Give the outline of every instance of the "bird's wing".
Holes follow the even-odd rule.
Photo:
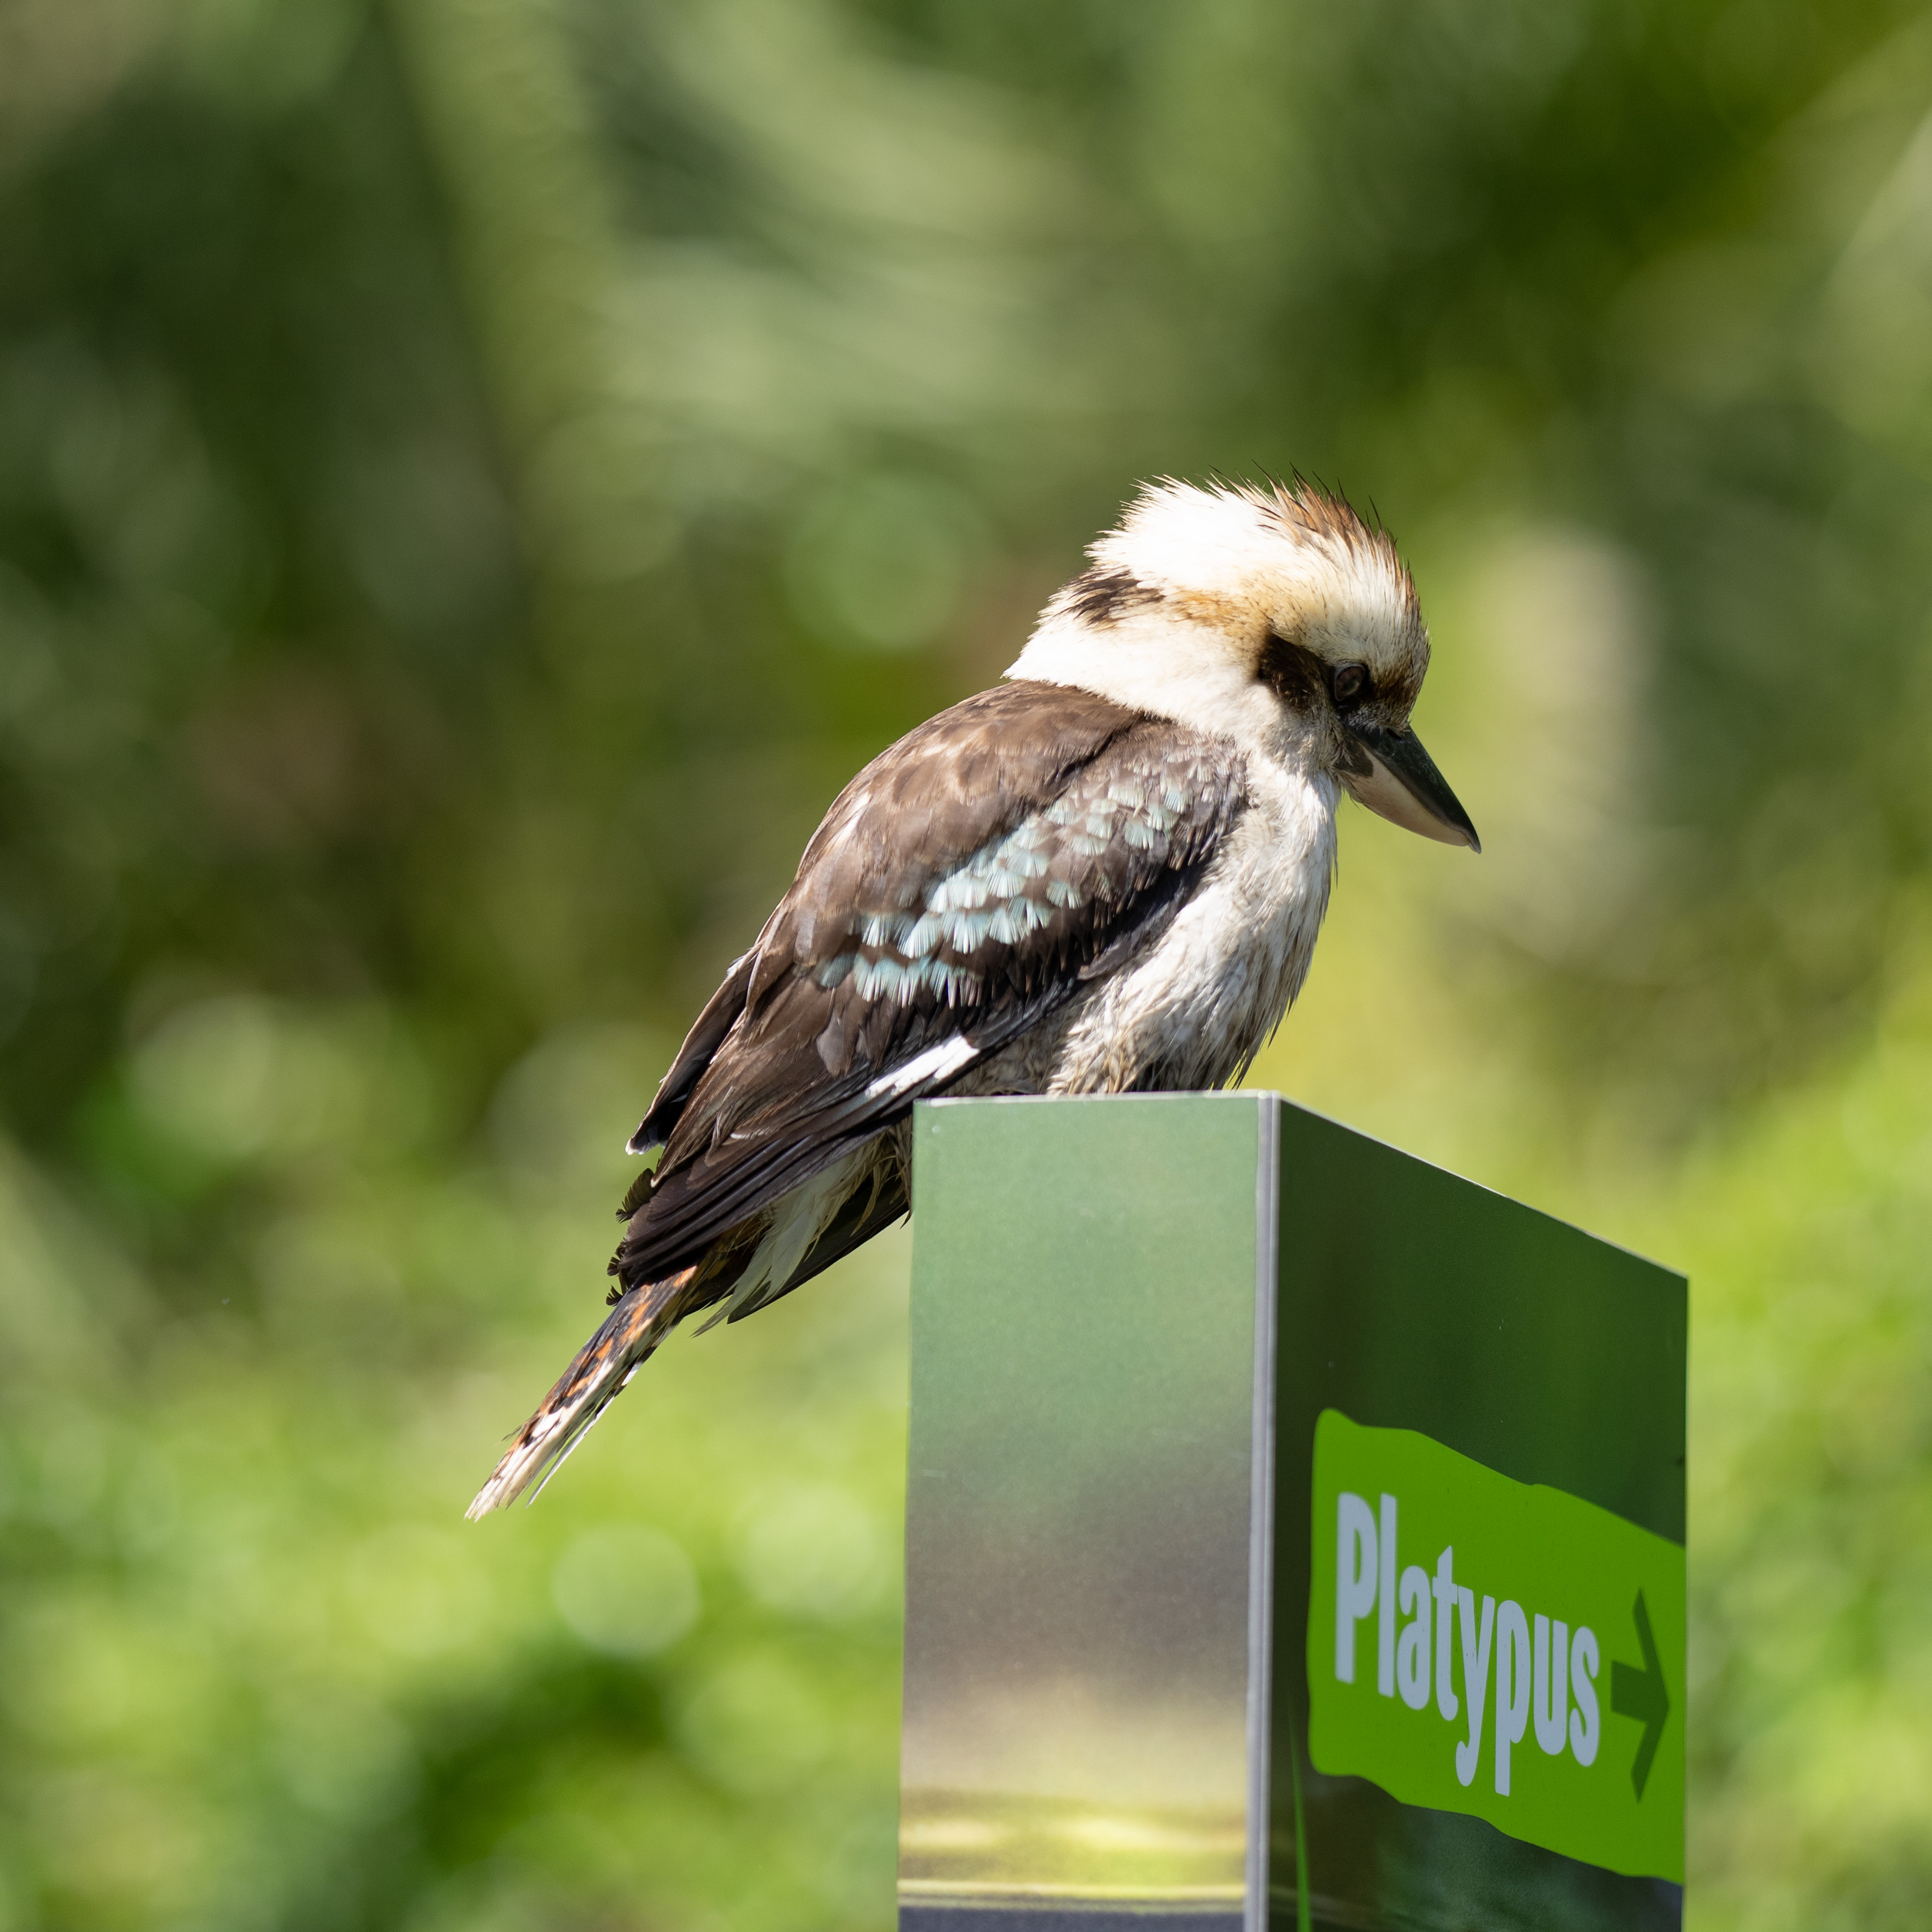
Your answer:
[[[1003,685],[965,700],[922,724],[871,761],[835,800],[802,856],[794,883],[751,947],[736,961],[688,1034],[628,1147],[639,1155],[668,1142],[696,1088],[748,1002],[762,1000],[790,965],[810,962],[821,929],[843,928],[855,905],[878,903],[902,910],[918,900],[932,876],[960,863],[1015,825],[1143,715],[1079,689],[1029,682]]]
[[[797,879],[686,1044],[635,1145],[666,1134],[665,1153],[614,1265],[627,1286],[696,1261],[718,1236],[961,1076],[1151,940],[1174,913],[1241,810],[1244,769],[1232,745],[1067,687],[1022,682],[1000,686],[934,718],[873,762],[840,797],[806,850]]]
[[[695,1022],[662,1080],[650,1108],[628,1145],[628,1151],[638,1155],[666,1142],[698,1082],[743,1009],[751,976],[758,961],[756,945],[733,963],[723,981]]]

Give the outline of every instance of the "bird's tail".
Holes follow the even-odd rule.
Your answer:
[[[508,1505],[534,1484],[539,1489],[641,1363],[668,1333],[684,1311],[682,1295],[699,1270],[693,1266],[658,1282],[641,1284],[626,1292],[559,1379],[541,1406],[518,1432],[495,1471],[465,1512],[471,1521]]]

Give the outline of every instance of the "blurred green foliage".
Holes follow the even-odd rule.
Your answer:
[[[627,1133],[683,1023],[770,903],[823,804],[866,755],[1010,662],[1033,611],[1139,474],[1304,467],[1375,499],[1414,559],[1439,649],[1420,723],[1487,840],[1475,863],[1352,815],[1338,902],[1308,995],[1257,1077],[1691,1268],[1696,1277],[1692,1923],[1704,1927],[1917,1927],[1932,1910],[1931,948],[1925,883],[1932,791],[1932,13],[1905,0],[1411,0],[1411,5],[1063,0],[12,0],[0,39],[0,1928],[878,1927],[889,1923],[904,1243],[897,1236],[751,1325],[670,1348],[533,1513],[473,1530],[458,1519],[495,1447],[597,1317]]]

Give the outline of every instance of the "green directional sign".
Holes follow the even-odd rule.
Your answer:
[[[1310,1760],[1320,1772],[1368,1777],[1401,1802],[1481,1817],[1511,1836],[1623,1874],[1682,1880],[1681,1687],[1668,1682],[1659,1653],[1683,1654],[1685,1564],[1682,1547],[1559,1488],[1516,1481],[1410,1429],[1362,1427],[1332,1408],[1316,1423],[1311,1522],[1312,1581],[1307,1641]]]

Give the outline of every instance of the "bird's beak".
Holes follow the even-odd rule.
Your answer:
[[[1389,821],[1436,841],[1481,851],[1479,838],[1470,818],[1415,734],[1343,719],[1353,757],[1342,768],[1342,778],[1354,799]]]

